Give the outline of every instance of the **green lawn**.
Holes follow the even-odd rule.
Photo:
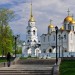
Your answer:
[[[0,63],[3,62],[7,62],[7,59],[4,57],[5,58],[1,57],[0,58]],[[11,61],[15,60],[13,59],[15,58],[11,58]]]
[[[75,75],[75,60],[67,60],[63,61],[60,65],[60,75]]]

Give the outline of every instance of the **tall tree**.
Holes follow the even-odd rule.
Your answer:
[[[14,12],[8,9],[0,9],[0,53],[1,51],[2,55],[6,55],[8,53],[6,52],[11,52],[13,43],[13,35],[12,31],[8,25],[9,25],[9,21],[11,21],[14,17]]]

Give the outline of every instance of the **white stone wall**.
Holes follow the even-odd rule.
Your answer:
[[[58,53],[59,51],[59,45],[60,47],[60,51],[61,53],[63,49],[63,52],[68,51],[69,51],[70,53],[71,49],[70,47],[71,47],[70,43],[72,42],[72,50],[73,52],[75,48],[74,45],[74,32],[72,32],[73,36],[73,40],[70,40],[70,35],[68,35],[72,33],[70,32],[65,30],[65,31],[60,32],[62,31],[58,31],[57,37],[57,41]],[[43,34],[41,37],[41,49],[42,53],[43,51],[48,49],[48,47],[56,46],[56,34],[57,33],[53,32],[50,34]],[[64,38],[59,40],[59,34],[61,38],[62,37]],[[46,41],[44,43],[44,37]],[[48,38],[49,36],[49,40],[48,42]],[[55,40],[54,38],[55,35]],[[46,50],[46,52],[47,52],[47,51]],[[53,50],[53,52],[54,52],[54,51]],[[56,51],[55,50],[55,52],[56,52]]]

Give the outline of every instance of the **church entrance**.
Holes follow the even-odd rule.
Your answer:
[[[31,49],[28,49],[28,55],[32,54],[31,53]]]
[[[49,53],[52,53],[52,49],[49,49]]]
[[[52,53],[52,49],[47,49],[49,50],[46,50],[47,53]]]
[[[52,53],[53,52],[53,48],[50,46],[46,49],[46,53]]]
[[[41,52],[38,47],[37,49],[36,47],[35,51],[35,55],[37,58],[40,52],[41,54]]]

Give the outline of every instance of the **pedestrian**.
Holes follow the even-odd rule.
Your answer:
[[[7,54],[7,66],[10,67],[10,64],[11,56],[9,51]]]

